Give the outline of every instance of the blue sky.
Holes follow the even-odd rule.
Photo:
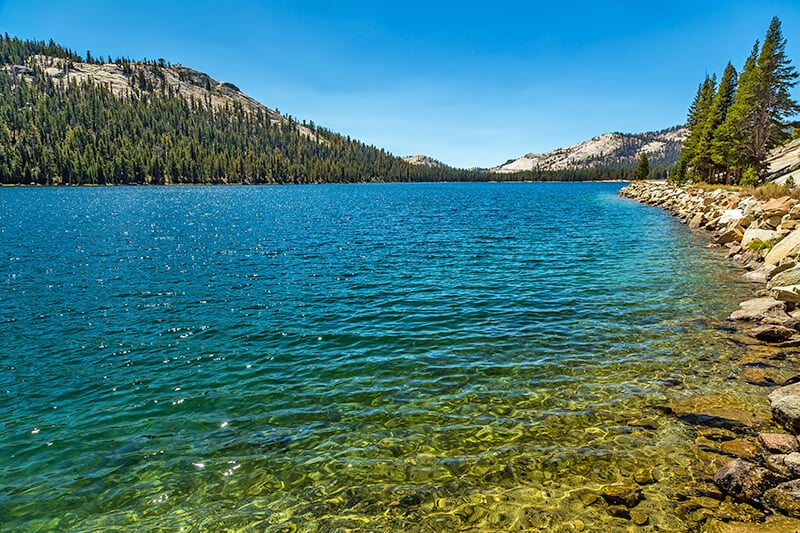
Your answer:
[[[121,1],[117,2],[0,0],[0,30],[22,38],[51,39],[80,53],[166,60],[201,70],[219,80],[230,81],[265,105],[401,155],[426,154],[458,167],[493,166],[529,152],[541,152],[573,144],[609,131],[636,132],[657,130],[684,122],[688,105],[705,73],[721,73],[728,59],[739,69],[756,39],[762,38],[773,15],[781,17],[789,58],[800,69],[800,2],[759,1],[581,2],[448,2],[408,0],[403,2],[309,1]]]

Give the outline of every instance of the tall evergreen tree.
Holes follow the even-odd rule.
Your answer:
[[[760,42],[756,41],[743,67],[734,96],[723,123],[719,128],[712,142],[712,158],[715,164],[726,169],[726,182],[731,183],[737,182],[743,170],[754,163],[744,146],[752,143],[751,137],[753,129],[752,117],[755,104],[755,89],[758,73],[757,61]]]
[[[780,19],[773,17],[757,60],[756,82],[754,91],[753,128],[751,142],[747,147],[749,154],[756,162],[758,166],[762,167],[768,151],[788,139],[789,135],[785,119],[794,115],[800,110],[797,103],[791,98],[790,89],[797,84],[798,75],[785,53],[786,41],[782,35]]]
[[[714,97],[711,103],[706,119],[700,128],[699,143],[692,164],[696,170],[700,174],[709,182],[716,181],[715,173],[721,170],[720,166],[714,164],[713,155],[713,142],[718,133],[720,127],[724,122],[734,97],[737,81],[737,73],[730,61],[726,66]]]
[[[647,178],[650,172],[649,161],[646,152],[642,151],[640,155],[639,161],[634,171],[634,175],[636,180],[643,180]]]
[[[697,158],[701,156],[704,149],[703,142],[703,134],[705,126],[708,121],[709,115],[714,97],[716,92],[716,78],[713,74],[712,76],[706,76],[704,81],[699,86],[695,97],[689,109],[687,120],[687,126],[689,132],[685,141],[682,153],[685,157],[688,164],[694,167]]]

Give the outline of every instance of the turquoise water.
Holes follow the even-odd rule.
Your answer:
[[[174,530],[333,531],[350,529],[422,531],[572,529],[576,521],[598,528],[611,519],[601,508],[581,504],[581,491],[628,480],[635,468],[655,468],[663,480],[648,488],[644,504],[652,527],[680,530],[681,522],[671,514],[670,484],[691,480],[690,432],[656,408],[672,395],[711,386],[731,388],[729,353],[738,349],[708,323],[724,318],[747,293],[716,250],[661,211],[616,197],[620,184],[429,184],[266,187],[69,188],[4,188],[0,198],[0,530]],[[635,419],[654,419],[656,429],[643,429]]]

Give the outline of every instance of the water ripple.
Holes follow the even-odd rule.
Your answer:
[[[0,189],[0,336],[3,340],[0,386],[0,524],[12,530],[239,529],[325,531],[342,529],[429,530],[569,528],[574,516],[598,529],[608,529],[608,515],[575,506],[574,491],[621,479],[641,465],[685,471],[693,459],[686,454],[686,432],[652,408],[655,399],[667,397],[673,385],[731,387],[719,353],[735,349],[697,317],[723,317],[745,289],[731,285],[718,255],[664,214],[616,197],[617,184],[434,184],[290,187]],[[663,512],[650,523],[677,530],[665,489],[647,496]],[[642,415],[659,419],[657,438],[627,424]]]

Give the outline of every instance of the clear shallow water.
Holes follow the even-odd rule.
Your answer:
[[[687,427],[662,415],[656,405],[675,395],[710,387],[746,395],[741,383],[730,380],[737,348],[707,322],[724,318],[747,293],[715,251],[664,213],[615,196],[620,184],[434,184],[283,187],[0,189],[0,530],[109,529],[328,531],[340,529],[421,531],[571,529],[578,519],[592,528],[616,524],[600,506],[581,504],[582,491],[629,480],[637,468],[656,468],[662,481],[647,488],[641,508],[650,514],[650,527],[680,530],[683,524],[671,514],[670,485],[691,480],[696,461]],[[635,420],[653,419],[659,429],[642,429]]]

